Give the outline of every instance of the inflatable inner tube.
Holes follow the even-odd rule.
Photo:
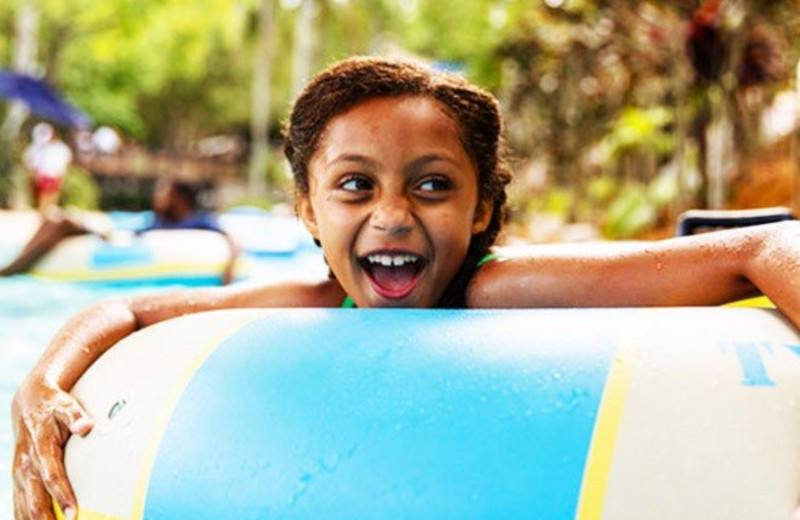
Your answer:
[[[141,330],[104,354],[72,389],[97,421],[88,437],[71,437],[65,449],[66,468],[80,504],[80,519],[291,518],[417,518],[676,519],[788,519],[800,492],[800,339],[794,329],[774,310],[737,308],[467,311],[401,310],[236,310],[190,315]]]
[[[112,281],[175,278],[219,280],[230,258],[231,252],[227,241],[221,233],[204,230],[156,230],[137,235],[131,234],[125,235],[122,240],[107,241],[95,235],[89,234],[64,239],[31,269],[30,274],[38,278],[60,281]],[[243,264],[237,266],[237,276],[241,277],[247,273]]]

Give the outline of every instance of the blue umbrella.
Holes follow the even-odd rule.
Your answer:
[[[42,80],[25,74],[0,69],[0,96],[10,100],[18,100],[24,102],[32,112],[50,121],[72,127],[88,127],[90,121],[87,115],[63,99],[55,90]]]

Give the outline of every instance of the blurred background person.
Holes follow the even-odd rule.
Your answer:
[[[51,125],[47,123],[39,123],[33,127],[31,144],[26,148],[23,158],[24,163],[31,175],[31,184],[34,202],[39,211],[44,212],[58,204],[63,179],[72,161],[73,155],[71,149],[60,139]]]
[[[214,231],[223,235],[227,241],[230,251],[229,260],[222,275],[223,284],[229,284],[233,279],[233,272],[240,250],[233,238],[218,225],[216,213],[199,209],[196,191],[190,183],[177,179],[168,178],[157,181],[153,195],[153,212],[152,219],[139,229],[135,230],[136,234],[157,230],[185,230],[190,229]],[[97,234],[105,239],[115,239],[115,229],[101,229],[79,213],[59,210],[53,210],[44,214],[42,223],[17,256],[4,267],[0,269],[0,276],[9,276],[27,271],[56,246],[63,238],[91,233]]]

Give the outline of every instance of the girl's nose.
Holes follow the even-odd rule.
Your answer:
[[[414,225],[414,220],[407,200],[402,197],[396,197],[389,200],[385,200],[377,205],[371,216],[370,223],[374,229],[394,235],[406,233],[410,231]]]

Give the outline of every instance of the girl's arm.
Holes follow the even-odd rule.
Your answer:
[[[652,242],[603,243],[545,246],[533,246],[509,259],[486,264],[476,276],[468,291],[468,303],[475,307],[583,307],[715,305],[763,292],[796,324],[800,327],[800,222],[786,222]]]
[[[188,290],[156,295],[139,296],[96,303],[73,318],[59,331],[43,355],[18,389],[12,402],[12,420],[15,437],[15,452],[13,465],[15,518],[53,519],[50,494],[64,511],[74,515],[77,504],[66,477],[63,465],[63,446],[70,433],[86,434],[92,429],[92,421],[82,407],[68,392],[89,366],[115,343],[136,330],[167,319],[190,313],[225,308],[254,307],[321,307],[338,305],[344,296],[339,287],[329,281],[316,284],[285,283],[268,286],[235,286],[220,288]]]

